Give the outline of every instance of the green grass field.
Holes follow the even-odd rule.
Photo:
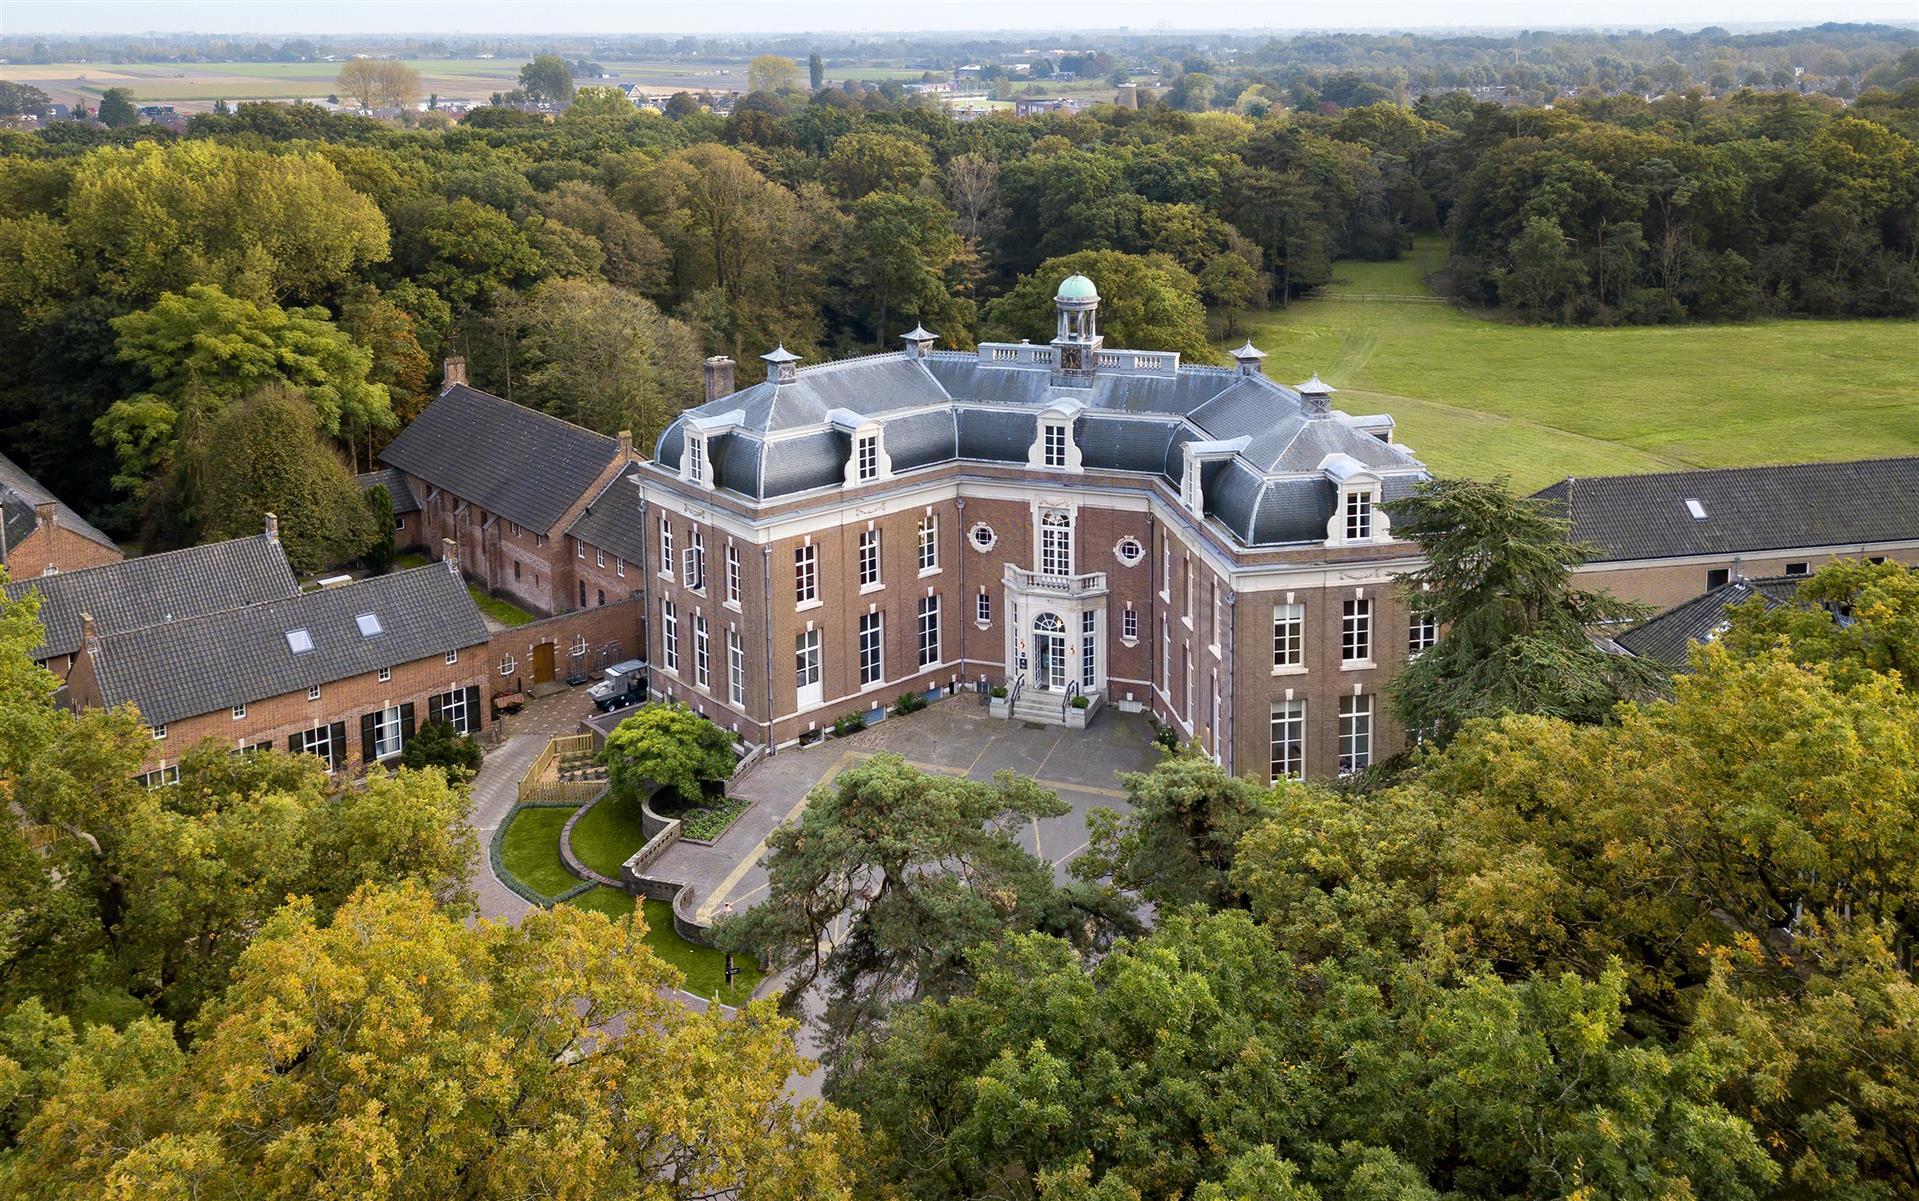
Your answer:
[[[1240,330],[1268,354],[1267,372],[1290,385],[1316,372],[1340,390],[1337,406],[1352,413],[1388,412],[1398,422],[1398,437],[1438,474],[1506,475],[1527,492],[1563,477],[1822,459],[1830,460],[1919,453],[1919,321],[1772,321],[1735,325],[1584,329],[1511,325],[1469,314],[1435,299],[1425,279],[1444,264],[1445,240],[1428,237],[1407,257],[1392,263],[1341,262],[1324,295],[1247,319]]]
[[[564,865],[559,852],[559,839],[562,828],[575,810],[565,806],[524,807],[515,815],[500,843],[500,859],[505,870],[527,887],[545,897],[556,897],[582,882]]]
[[[641,800],[638,796],[626,797],[610,796],[590,811],[575,827],[572,840],[574,852],[585,865],[606,876],[617,878],[623,863],[645,844],[641,818]]]
[[[704,998],[718,997],[724,1004],[737,1005],[748,1000],[761,978],[761,972],[749,958],[735,959],[739,971],[731,988],[725,986],[723,953],[685,941],[673,929],[670,906],[665,901],[647,900],[643,903],[643,915],[647,926],[644,941],[655,954],[681,971],[686,990]],[[634,898],[624,891],[600,886],[567,902],[596,911],[616,920],[634,912]]]

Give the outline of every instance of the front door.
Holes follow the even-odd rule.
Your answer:
[[[1063,690],[1065,682],[1065,630],[1063,620],[1053,613],[1042,613],[1035,620],[1033,637],[1034,649],[1034,673],[1033,680],[1035,687],[1049,691]]]
[[[536,685],[552,681],[555,677],[555,647],[550,641],[536,644],[533,650],[533,683]]]

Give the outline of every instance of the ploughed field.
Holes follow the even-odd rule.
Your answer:
[[[1426,279],[1446,262],[1446,240],[1433,236],[1395,263],[1340,262],[1324,295],[1249,317],[1223,346],[1235,345],[1246,332],[1267,355],[1268,374],[1291,385],[1316,372],[1340,390],[1335,405],[1352,413],[1389,412],[1398,422],[1397,436],[1439,475],[1510,476],[1526,492],[1565,477],[1919,453],[1919,320],[1776,320],[1742,324],[1587,329],[1512,324],[1464,312],[1436,298]]]

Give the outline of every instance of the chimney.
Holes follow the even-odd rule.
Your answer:
[[[454,355],[446,357],[443,364],[443,391],[455,385],[463,385],[467,383],[466,363],[463,356]]]
[[[49,501],[35,503],[36,523],[36,528],[50,528],[57,524],[57,517],[58,507],[56,502]]]
[[[617,455],[622,464],[631,459],[633,452],[633,438],[630,430],[620,430],[617,435]]]
[[[82,640],[83,648],[91,655],[97,655],[100,648],[95,620],[91,614],[83,612],[80,616],[82,629]]]
[[[724,355],[717,355],[705,359],[703,364],[705,386],[704,391],[706,402],[715,400],[735,392],[735,364],[733,359]]]
[[[279,525],[277,517],[274,513],[269,512],[264,514],[264,534],[270,542],[278,544],[280,540]]]
[[[461,575],[461,568],[459,560],[459,548],[456,539],[450,537],[442,538],[442,558],[449,568],[457,577]]]
[[[1330,415],[1330,397],[1336,390],[1325,383],[1315,374],[1310,380],[1297,386],[1297,391],[1301,398],[1303,413],[1310,418],[1324,418]]]
[[[1242,346],[1230,352],[1241,376],[1249,376],[1261,374],[1262,368],[1261,362],[1266,355],[1253,346],[1248,338]]]

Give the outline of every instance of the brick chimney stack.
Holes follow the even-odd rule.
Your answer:
[[[450,571],[457,577],[461,576],[461,571],[458,542],[455,538],[447,537],[442,539],[442,556]]]
[[[91,614],[83,612],[80,616],[82,629],[82,640],[84,649],[90,654],[97,654],[99,650],[99,640],[95,620]]]
[[[57,524],[58,505],[51,501],[35,503],[36,522],[37,528],[50,528]]]
[[[735,392],[735,361],[728,356],[718,355],[704,359],[704,393],[706,402],[715,400]]]
[[[279,523],[277,517],[274,513],[269,512],[264,514],[264,534],[269,541],[276,544],[280,541]]]
[[[633,453],[633,438],[630,430],[620,430],[617,435],[618,446],[617,451],[618,457],[623,461],[630,459]]]
[[[454,355],[446,357],[443,363],[443,391],[455,385],[467,385],[466,361],[463,356]]]

